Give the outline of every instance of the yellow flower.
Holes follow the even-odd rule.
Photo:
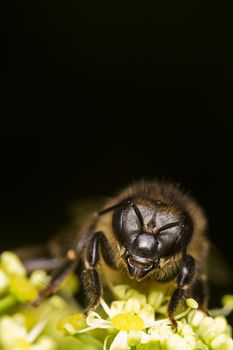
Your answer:
[[[155,319],[155,310],[160,314],[159,310],[165,306],[164,298],[160,292],[150,293],[148,297],[139,293],[135,290],[130,289],[126,286],[120,286],[115,289],[119,296],[124,296],[125,300],[113,301],[109,307],[102,298],[100,302],[102,307],[107,314],[107,318],[102,318],[97,312],[91,311],[86,318],[86,328],[83,318],[80,313],[66,318],[62,320],[62,327],[65,332],[76,337],[80,334],[96,329],[107,329],[111,330],[110,335],[105,336],[104,349],[115,350],[128,350],[134,347],[138,350],[206,350],[210,349],[215,350],[233,350],[233,342],[230,336],[230,329],[225,318],[219,316],[215,318],[207,316],[201,311],[197,310],[198,306],[197,302],[191,298],[186,300],[188,308],[178,315],[175,316],[178,324],[177,334],[172,330],[169,318]],[[155,297],[158,296],[158,301]],[[80,319],[82,325],[80,326]]]

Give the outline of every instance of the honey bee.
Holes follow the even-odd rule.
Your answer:
[[[176,325],[174,314],[181,299],[187,297],[192,297],[198,301],[200,307],[205,309],[207,304],[207,291],[206,262],[208,251],[208,240],[206,236],[207,222],[203,211],[193,198],[180,189],[178,185],[162,181],[151,181],[141,180],[124,189],[111,199],[107,200],[102,209],[90,215],[86,223],[76,232],[72,236],[72,244],[68,246],[60,240],[56,250],[54,243],[49,247],[50,257],[39,259],[28,258],[24,259],[25,265],[30,270],[40,267],[56,271],[47,287],[43,289],[34,304],[38,304],[42,298],[56,292],[63,281],[68,275],[75,271],[81,263],[82,269],[81,278],[85,293],[89,298],[89,303],[86,312],[97,307],[103,294],[103,285],[111,282],[112,285],[126,283],[139,290],[158,289],[172,295],[168,306],[168,316],[174,329]]]

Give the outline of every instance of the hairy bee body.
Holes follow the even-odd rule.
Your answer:
[[[202,210],[199,205],[195,202],[193,198],[180,190],[178,186],[171,183],[152,181],[140,181],[127,188],[120,192],[115,198],[108,200],[105,204],[104,208],[108,208],[114,206],[128,198],[132,198],[136,201],[146,206],[151,206],[150,200],[155,200],[168,204],[167,211],[173,213],[177,211],[187,212],[191,218],[193,223],[193,231],[191,240],[187,247],[187,254],[190,254],[195,259],[197,266],[196,273],[198,278],[200,275],[202,279],[206,280],[206,262],[208,251],[208,241],[206,237],[206,230],[207,222]],[[180,270],[182,258],[182,253],[180,252],[165,258],[160,262],[160,268],[152,270],[148,275],[138,281],[130,277],[127,267],[122,257],[124,252],[119,245],[113,234],[112,221],[113,212],[109,212],[104,215],[99,217],[95,224],[94,230],[104,232],[109,244],[111,250],[110,255],[114,257],[113,263],[114,268],[108,265],[101,254],[99,263],[97,268],[106,284],[120,284],[125,283],[133,286],[139,289],[158,288],[167,291],[171,294],[174,290],[176,286],[176,277]],[[84,259],[87,252],[85,247],[82,253]],[[171,280],[169,276],[174,276]]]
[[[198,300],[201,307],[205,307],[207,302],[206,281],[206,262],[208,251],[208,241],[206,237],[206,230],[207,222],[202,210],[192,197],[188,195],[177,186],[172,183],[157,181],[142,181],[135,183],[120,192],[111,199],[107,200],[103,208],[99,211],[90,215],[80,230],[71,236],[74,238],[70,247],[59,249],[59,243],[51,245],[51,250],[57,257],[63,255],[61,267],[54,276],[49,286],[41,292],[41,297],[56,291],[66,275],[74,271],[81,261],[83,267],[82,278],[84,290],[90,300],[88,310],[97,306],[103,291],[102,285],[127,284],[145,292],[149,290],[160,289],[172,296],[167,313],[175,326],[174,313],[180,299],[191,296]]]

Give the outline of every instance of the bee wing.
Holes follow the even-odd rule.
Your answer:
[[[89,215],[101,209],[108,198],[104,197],[84,197],[86,198],[81,198],[72,203],[68,209],[68,215],[71,219],[72,222],[77,224],[79,225],[83,225],[86,221]]]
[[[53,236],[49,241],[42,245],[37,245],[22,247],[14,250],[24,264],[28,271],[38,270],[36,269],[52,270],[61,266],[64,262],[67,252],[73,245],[73,244],[79,240],[79,233],[82,226],[88,223],[88,219],[91,213],[96,212],[104,203],[104,198],[84,198],[73,203],[68,209],[68,215],[70,218],[67,224],[58,231]]]

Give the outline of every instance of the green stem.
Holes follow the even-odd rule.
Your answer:
[[[0,300],[0,314],[4,314],[7,310],[16,304],[17,304],[17,298],[16,300],[15,296],[9,294],[5,297],[1,299]]]

